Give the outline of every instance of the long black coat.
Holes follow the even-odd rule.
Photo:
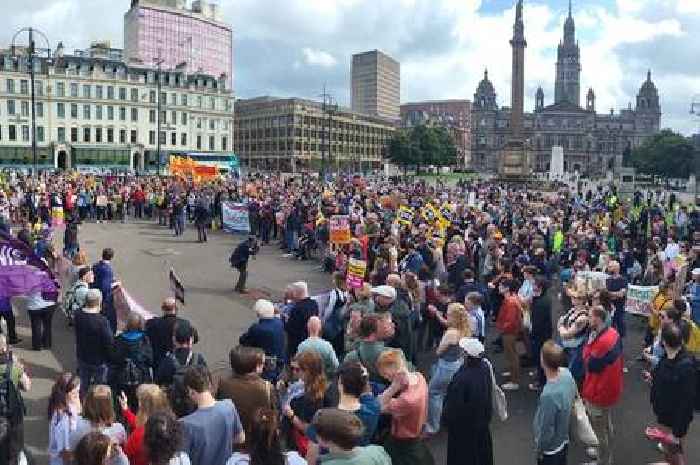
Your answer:
[[[464,364],[454,376],[448,388],[444,403],[442,423],[448,430],[448,438],[447,465],[494,465],[492,441],[489,425],[492,417],[492,382],[490,369],[484,360],[467,357]]]

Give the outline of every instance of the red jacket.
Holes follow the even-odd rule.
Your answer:
[[[522,309],[517,295],[512,295],[514,296],[505,297],[500,308],[496,323],[496,328],[504,334],[516,335],[521,333],[522,327]]]
[[[583,349],[583,357],[585,372],[582,394],[583,399],[598,407],[609,407],[617,403],[621,397],[623,386],[623,357],[621,340],[617,331],[613,328],[607,328],[592,341],[587,343]]]
[[[123,411],[124,416],[132,432],[129,436],[123,448],[125,454],[129,460],[130,465],[148,465],[149,461],[144,446],[144,441],[145,427],[142,425],[137,427],[136,416],[128,409]]]

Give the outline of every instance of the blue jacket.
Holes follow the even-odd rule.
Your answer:
[[[94,281],[91,287],[101,290],[104,307],[111,308],[113,304],[112,293],[112,284],[114,280],[113,272],[111,264],[101,261],[93,265]]]
[[[283,322],[278,318],[261,318],[258,322],[253,324],[238,340],[241,345],[260,348],[265,352],[266,356],[272,356],[276,357],[281,361],[286,361],[285,344],[285,334]]]

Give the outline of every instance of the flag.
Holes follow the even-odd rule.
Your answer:
[[[185,291],[184,286],[182,282],[175,272],[175,270],[171,267],[169,271],[169,280],[171,289],[173,292],[176,299],[185,304]]]

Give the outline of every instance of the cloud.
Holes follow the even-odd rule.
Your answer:
[[[331,54],[327,52],[322,50],[318,50],[305,47],[302,51],[304,61],[307,65],[314,66],[318,66],[327,68],[335,66],[337,64],[337,60]]]

